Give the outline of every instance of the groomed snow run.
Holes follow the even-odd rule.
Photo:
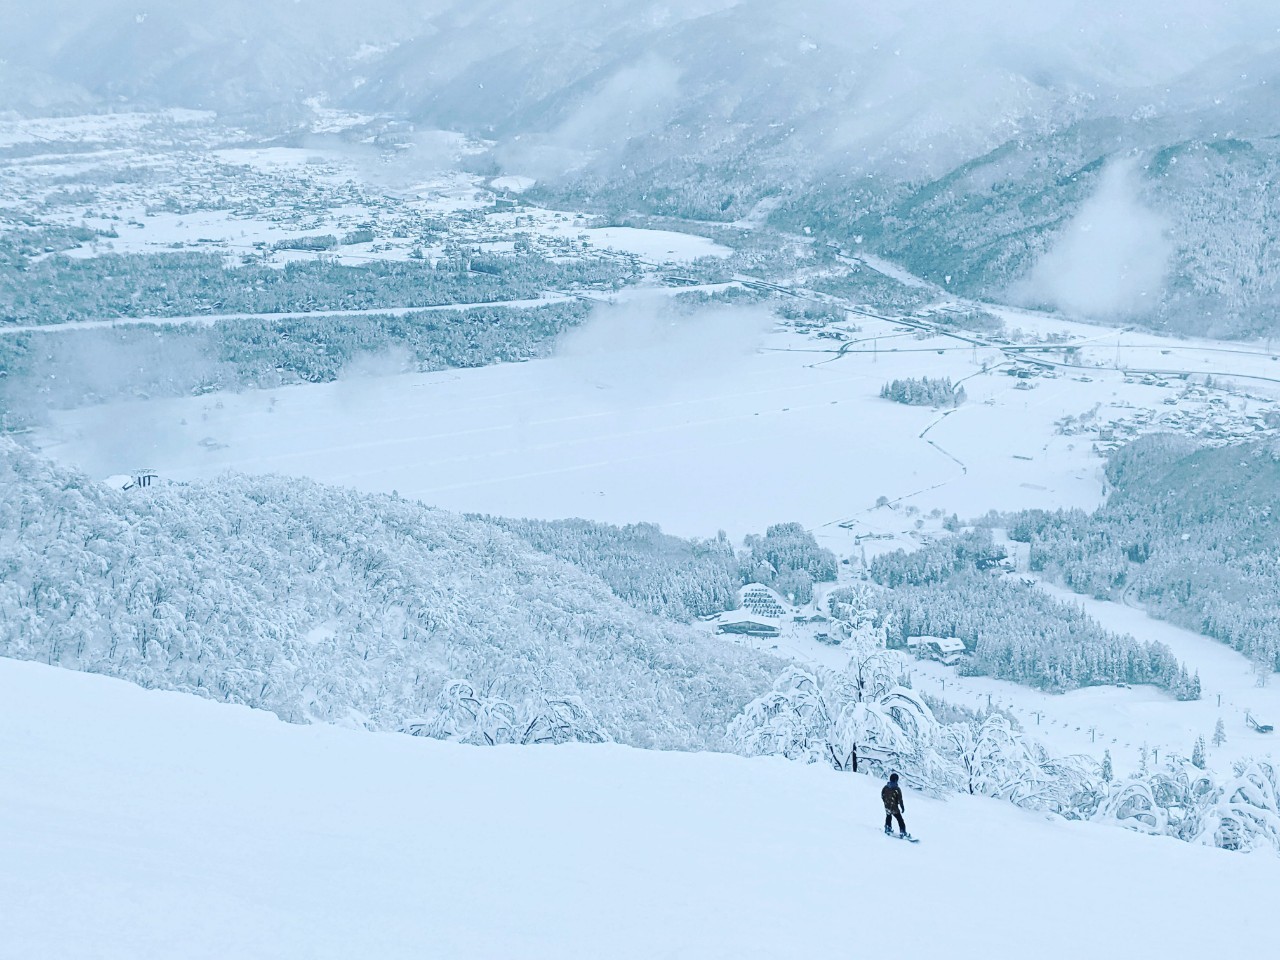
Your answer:
[[[908,795],[908,824],[924,841],[913,847],[881,836],[877,781],[772,759],[648,752],[613,746],[479,748],[323,726],[289,726],[264,713],[35,664],[0,659],[0,746],[6,767],[0,791],[0,956],[7,958],[312,958],[753,958],[874,956],[971,958],[1188,957],[1212,955],[1227,941],[1236,956],[1266,956],[1279,930],[1273,909],[1280,859],[1201,848],[1098,826],[1052,821],[994,801],[960,797],[944,803]]]

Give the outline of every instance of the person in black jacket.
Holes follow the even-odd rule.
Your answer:
[[[885,834],[892,835],[892,820],[896,819],[901,837],[905,838],[907,833],[903,816],[904,806],[903,795],[898,782],[898,773],[892,773],[888,781],[882,789],[881,795],[885,810]]]

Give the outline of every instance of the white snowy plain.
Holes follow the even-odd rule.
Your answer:
[[[1266,956],[1280,931],[1273,908],[1280,861],[1048,819],[984,798],[907,799],[908,824],[924,841],[913,846],[881,836],[878,781],[780,760],[639,751],[612,745],[487,749],[323,726],[290,726],[268,714],[31,663],[0,659],[0,749],[7,760],[0,795],[0,958],[381,958],[765,958],[888,954],[904,958],[1182,958],[1218,953],[1226,940],[1238,956]]]
[[[525,363],[371,378],[252,392],[113,404],[56,413],[37,441],[47,454],[103,477],[146,465],[177,481],[215,476],[228,470],[298,475],[370,491],[400,493],[446,509],[546,518],[577,516],[620,524],[651,520],[676,535],[713,536],[720,527],[737,537],[786,519],[817,528],[853,517],[873,528],[876,518],[866,515],[880,494],[973,517],[995,507],[1094,506],[1100,499],[1099,461],[1084,440],[1054,435],[1052,421],[1088,402],[1077,384],[1058,380],[1031,395],[1013,390],[1015,379],[993,373],[966,382],[972,400],[949,417],[927,408],[901,406],[877,398],[882,383],[895,376],[968,376],[980,371],[968,355],[936,355],[940,340],[917,341],[926,352],[842,356],[810,352],[815,341],[782,331],[761,333],[753,313],[714,315],[670,337],[659,324],[630,337],[627,311],[604,311],[590,329],[603,346]],[[628,344],[611,350],[611,336]]]

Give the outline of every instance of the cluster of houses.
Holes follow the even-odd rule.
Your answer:
[[[1280,408],[1272,399],[1252,397],[1229,397],[1215,394],[1202,387],[1190,387],[1176,396],[1166,396],[1161,402],[1170,409],[1160,414],[1156,409],[1135,406],[1127,401],[1112,402],[1111,406],[1127,412],[1112,419],[1101,419],[1095,413],[1065,417],[1056,422],[1057,433],[1067,435],[1094,434],[1094,452],[1102,455],[1152,430],[1179,433],[1215,445],[1268,436],[1280,430]]]
[[[791,636],[807,636],[821,643],[837,645],[848,635],[848,624],[828,617],[818,612],[805,613],[790,604],[775,591],[763,584],[750,584],[740,589],[739,608],[713,617],[716,633],[736,635],[764,639],[775,639],[786,633]],[[906,639],[905,647],[919,658],[934,660],[947,665],[956,665],[967,650],[963,641],[954,637],[914,636]]]

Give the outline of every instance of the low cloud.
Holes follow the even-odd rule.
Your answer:
[[[630,141],[660,129],[668,123],[678,102],[680,71],[672,64],[651,53],[638,62],[620,69],[576,104],[571,113],[548,134],[518,136],[498,149],[497,156],[505,171],[544,180],[556,178],[590,163],[597,165],[618,162]]]
[[[717,375],[739,358],[755,352],[763,335],[774,325],[773,315],[763,307],[706,306],[689,308],[671,301],[670,297],[655,295],[597,308],[585,324],[567,333],[557,345],[556,356],[566,375],[595,390],[610,403],[624,406],[644,402],[674,387]]]
[[[1131,160],[1113,163],[1103,171],[1096,191],[1063,228],[1047,252],[1036,263],[1027,277],[1009,290],[1012,298],[1027,305],[1046,306],[1086,318],[1112,319],[1141,314],[1155,307],[1161,296],[1173,247],[1167,235],[1168,224],[1159,214],[1144,205],[1139,198],[1137,177]]]

